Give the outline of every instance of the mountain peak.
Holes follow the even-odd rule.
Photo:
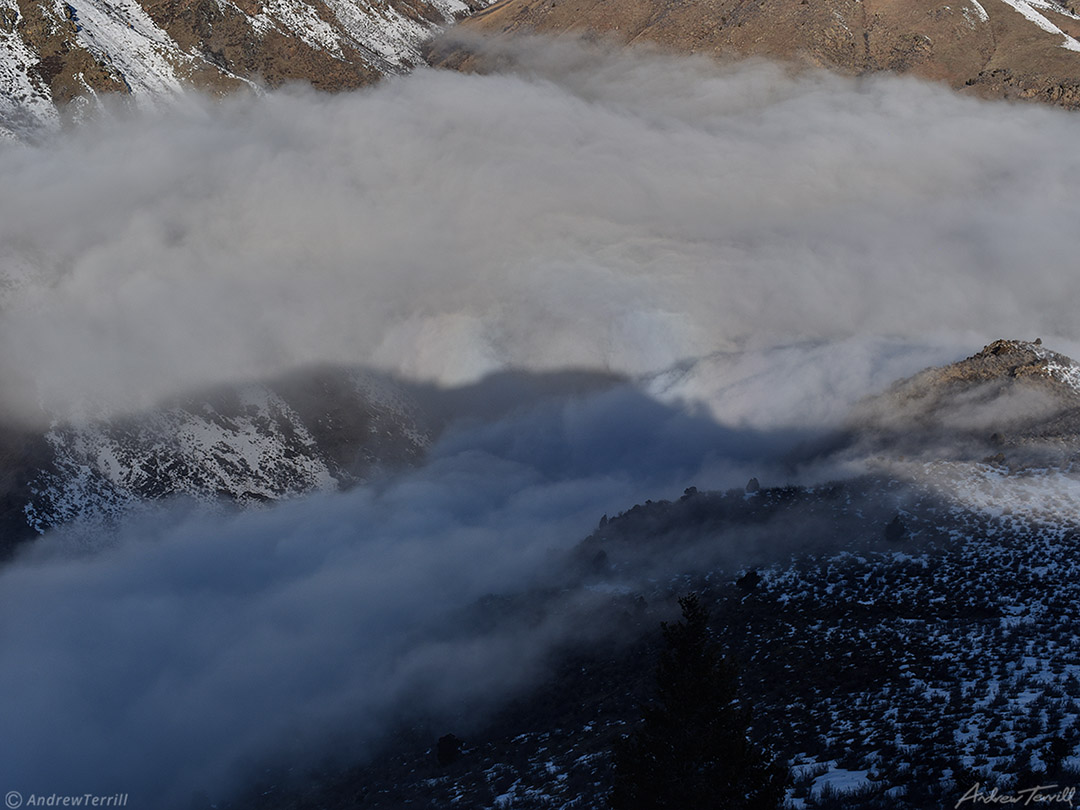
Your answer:
[[[955,457],[977,458],[1023,448],[1024,454],[1034,453],[1045,461],[1045,452],[1072,457],[1080,450],[1080,366],[1069,357],[1045,348],[1040,341],[1001,339],[987,345],[977,353],[947,366],[930,368],[892,385],[888,390],[861,403],[854,411],[852,426],[861,437],[904,453],[938,458]]]
[[[964,381],[969,382],[992,381],[999,378],[1026,379],[1056,383],[1064,389],[1060,393],[1070,397],[1080,394],[1080,366],[1070,357],[1045,348],[1040,338],[1032,342],[1012,339],[999,339],[987,345],[977,353],[963,360],[939,370],[943,381]]]

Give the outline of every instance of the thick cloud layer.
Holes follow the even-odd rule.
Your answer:
[[[364,92],[330,97],[297,92],[216,103],[195,99],[168,114],[99,121],[41,147],[0,144],[0,269],[4,277],[0,357],[4,397],[24,413],[97,405],[130,409],[191,385],[258,377],[311,362],[377,365],[407,376],[453,384],[498,368],[600,368],[640,375],[640,392],[620,390],[447,434],[427,468],[381,485],[222,520],[175,512],[151,513],[109,538],[57,533],[0,573],[0,784],[25,791],[128,791],[151,804],[215,785],[239,762],[338,733],[359,746],[378,738],[402,702],[448,715],[527,680],[573,621],[529,634],[429,641],[435,619],[489,591],[525,588],[555,549],[579,540],[601,514],[697,485],[727,485],[783,468],[779,461],[804,432],[834,425],[857,398],[931,362],[953,359],[998,336],[1043,337],[1058,350],[1074,351],[1080,278],[1074,271],[1080,159],[1074,147],[1079,118],[1059,111],[958,99],[942,88],[896,79],[851,80],[813,74],[792,77],[767,64],[721,69],[704,62],[525,45],[513,74],[482,77],[424,71]]]
[[[554,46],[523,51],[516,75],[469,76],[428,70],[360,93],[330,97],[299,93],[213,103],[196,99],[166,115],[104,120],[39,148],[0,145],[0,270],[8,280],[0,337],[6,396],[53,407],[87,397],[125,408],[200,382],[258,376],[314,361],[375,364],[414,376],[458,383],[499,367],[601,367],[638,374],[733,346],[835,339],[869,332],[968,347],[1001,335],[1066,339],[1077,332],[1074,224],[1080,212],[1075,116],[1057,110],[962,100],[941,87],[889,78],[853,80],[815,74],[792,78],[768,64],[721,69],[699,61],[625,56]]]

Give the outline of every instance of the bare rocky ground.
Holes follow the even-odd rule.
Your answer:
[[[798,65],[820,67],[851,75],[889,71],[947,83],[958,91],[986,98],[1034,99],[1070,108],[1080,105],[1080,23],[1073,4],[1053,0],[979,0],[930,4],[905,0],[601,0],[502,0],[461,23],[460,32],[505,38],[534,34],[583,36],[604,39],[620,45],[647,43],[680,53],[703,54],[722,60],[761,57]],[[487,70],[483,52],[451,37],[436,46],[430,58],[433,63],[468,70]]]

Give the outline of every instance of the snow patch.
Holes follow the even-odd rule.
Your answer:
[[[325,0],[318,4],[306,0],[268,0],[258,15],[246,15],[256,34],[265,35],[273,30],[299,39],[312,48],[343,60],[348,46],[375,69],[386,74],[401,73],[422,61],[421,47],[439,28],[471,10],[463,0],[432,0],[429,5],[442,20],[429,21],[416,12],[415,17],[386,3]],[[167,103],[182,93],[186,78],[194,69],[222,70],[198,53],[184,51],[165,31],[158,27],[136,0],[52,0],[48,10],[60,20],[70,19],[76,26],[76,41],[96,58],[116,71],[139,106],[152,107]],[[14,0],[0,0],[0,140],[26,140],[60,128],[60,117],[54,105],[50,88],[33,78],[38,59],[14,27],[20,15]],[[243,14],[234,3],[218,0]]]
[[[971,27],[974,28],[977,23],[985,23],[989,21],[989,16],[984,7],[976,0],[968,0],[968,3],[962,12],[964,16],[968,20]],[[969,13],[974,13],[975,18],[973,21]]]
[[[1046,371],[1051,377],[1067,386],[1076,392],[1080,394],[1080,366],[1072,362],[1063,362],[1067,359],[1060,355],[1046,351],[1032,344],[1031,348],[1038,358],[1046,362]]]
[[[46,437],[55,454],[54,469],[39,476],[32,486],[32,497],[26,511],[29,523],[39,532],[70,522],[105,523],[122,515],[141,502],[157,497],[183,495],[209,505],[229,496],[249,505],[307,492],[332,490],[338,485],[316,443],[298,415],[279,396],[260,386],[249,386],[241,392],[242,414],[225,416],[208,407],[201,415],[177,408],[162,411],[136,427],[100,423],[52,429]]]
[[[1061,7],[1043,0],[1002,0],[1041,29],[1049,33],[1061,36],[1063,40],[1060,46],[1068,50],[1080,52],[1080,42],[1068,35],[1043,15],[1036,11],[1036,7],[1073,17]]]
[[[31,80],[32,70],[39,62],[38,57],[28,48],[17,31],[16,24],[21,18],[15,0],[0,0],[0,139],[20,139],[59,130],[61,118],[52,103],[49,88]]]
[[[166,33],[157,26],[136,0],[74,0],[65,6],[78,27],[77,39],[81,45],[120,74],[136,102],[141,106],[154,106],[164,100],[180,94],[184,88],[173,64],[192,61]]]

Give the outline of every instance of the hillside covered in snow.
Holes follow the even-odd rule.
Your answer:
[[[420,47],[434,32],[487,3],[483,0],[279,0],[232,3],[225,0],[145,0],[73,0],[5,0],[0,6],[0,136],[30,138],[58,128],[63,120],[79,119],[105,99],[126,100],[144,108],[176,101],[188,87],[218,93],[273,87],[289,82],[304,82],[325,90],[356,88],[385,75],[404,72],[422,62]]]

